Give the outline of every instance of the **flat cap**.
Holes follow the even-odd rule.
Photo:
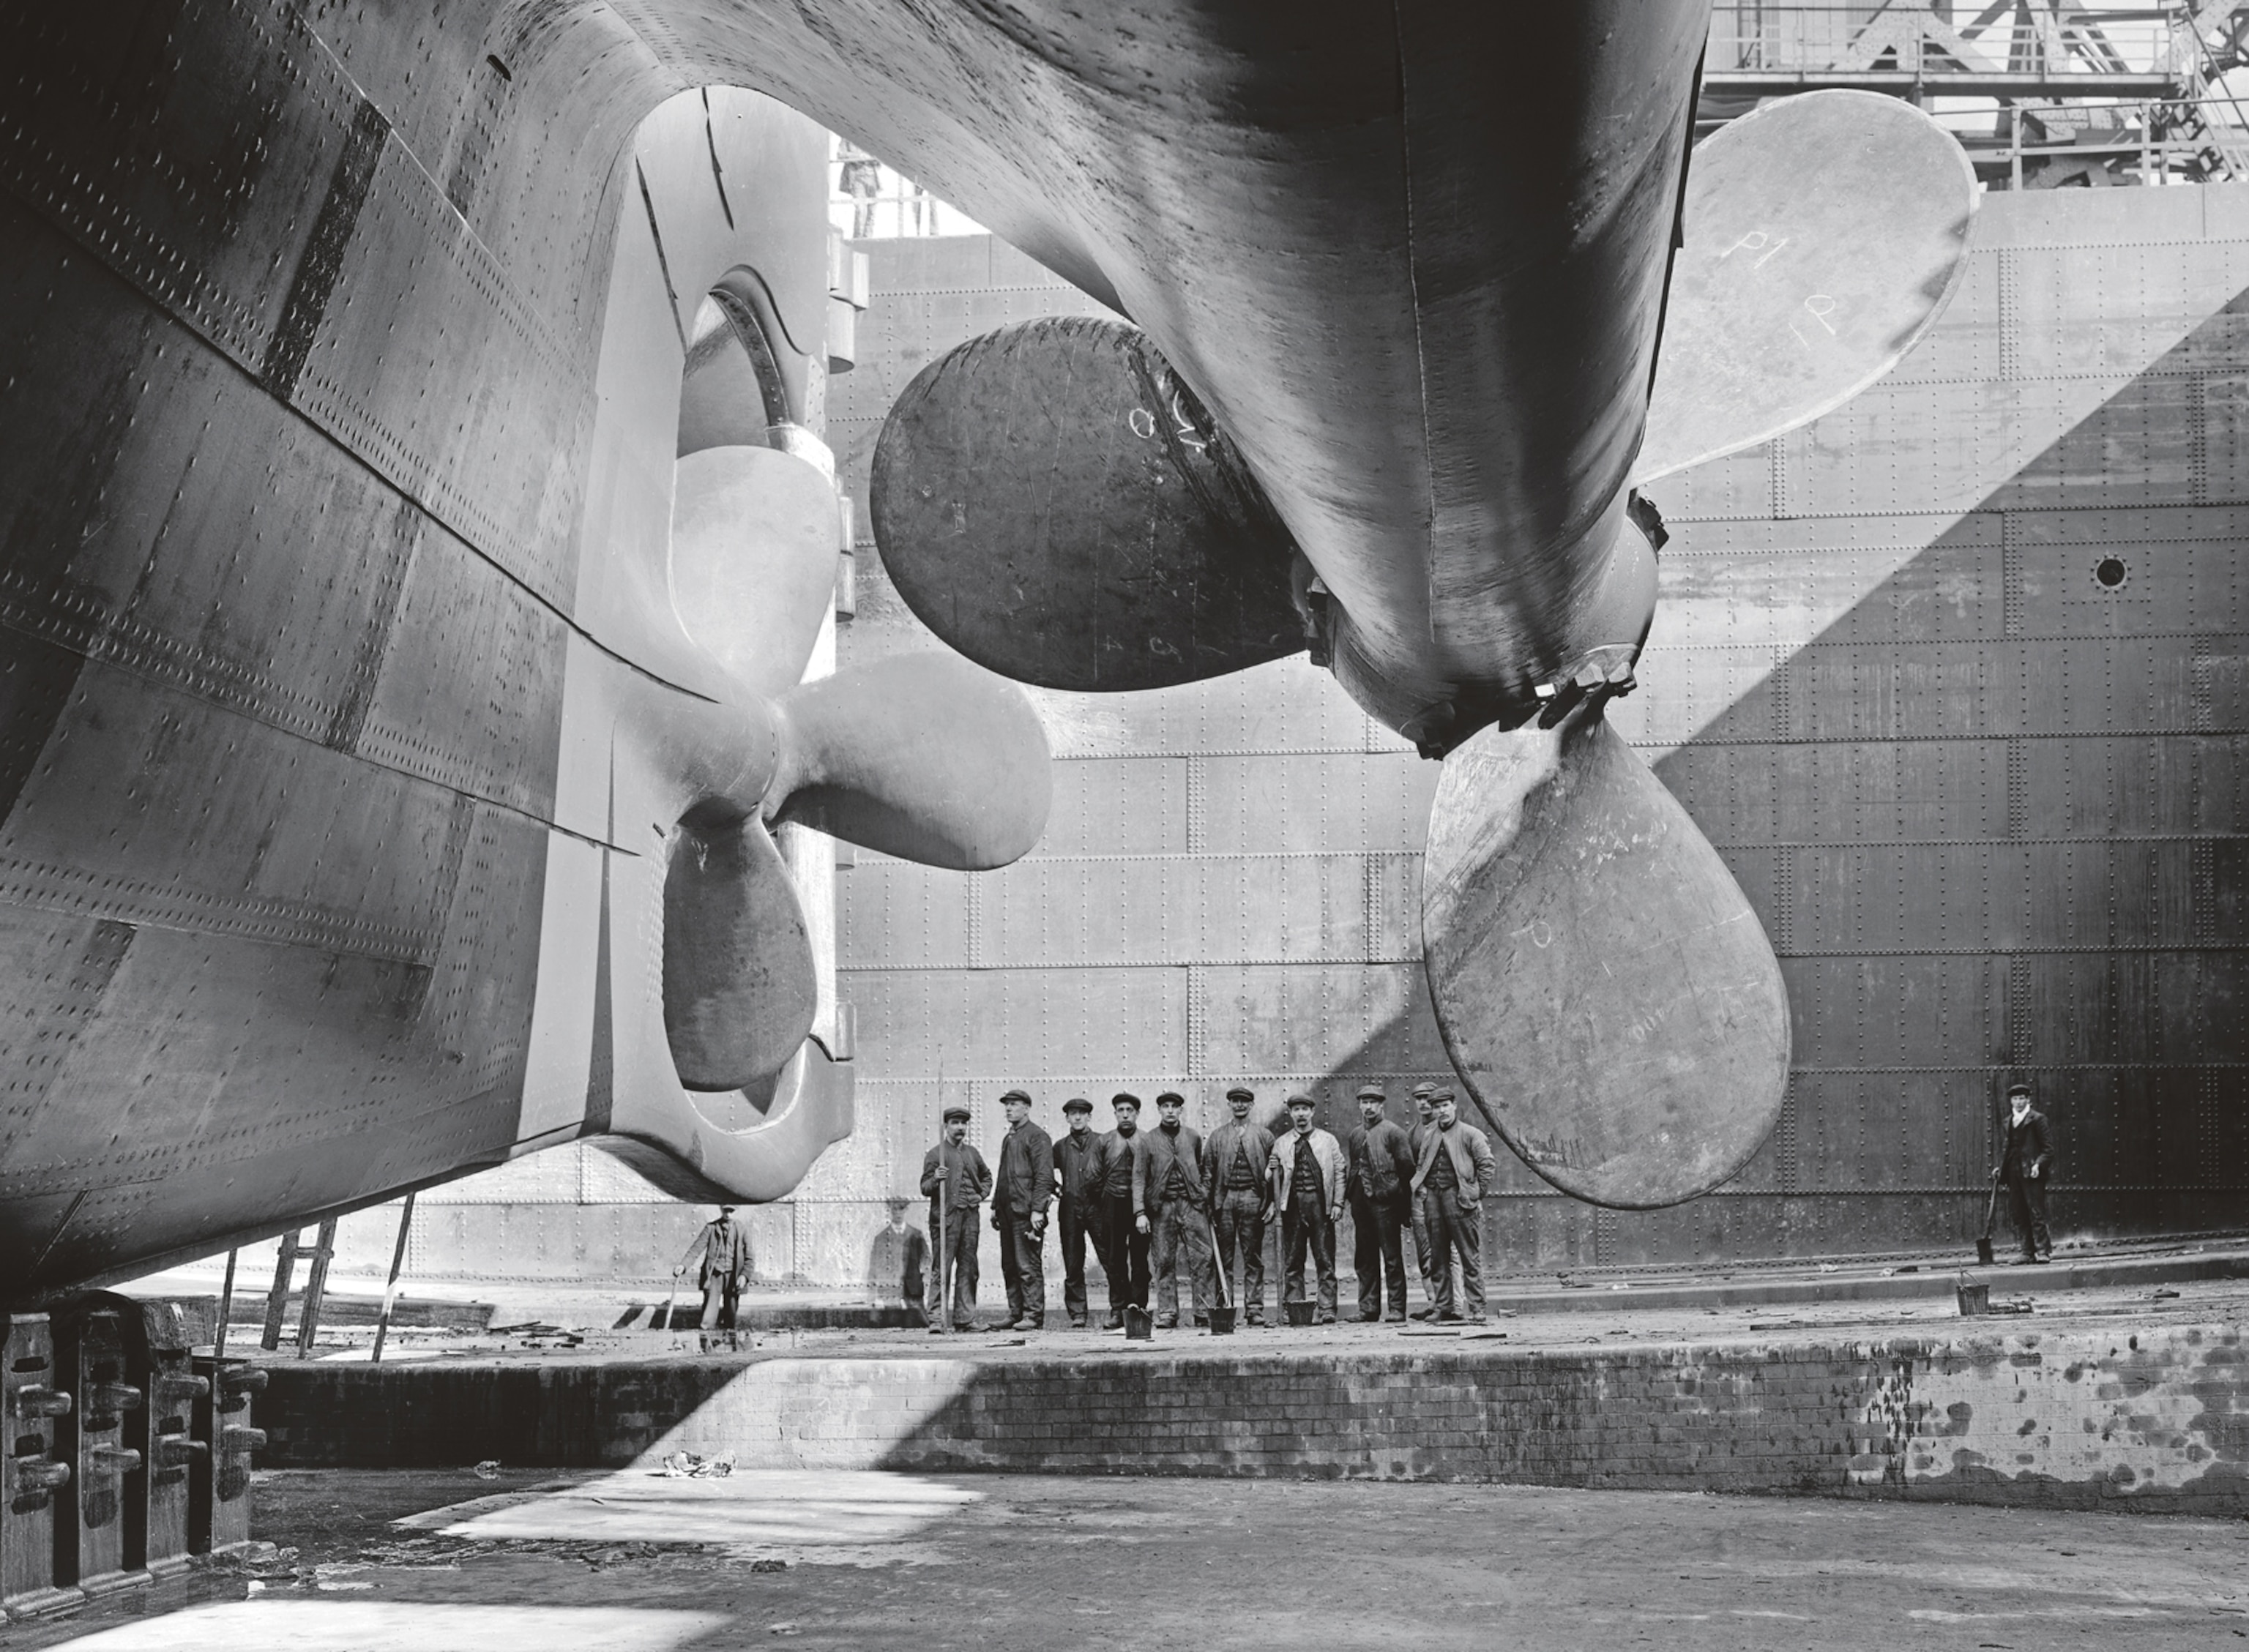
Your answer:
[[[2032,1086],[2026,1083],[2017,1082],[2009,1086],[2006,1091],[2007,1097],[2011,1099],[2018,1095],[2028,1097],[2033,1093]]]
[[[1286,1106],[1292,1109],[1300,1105],[1309,1107],[1316,1107],[1317,1104],[1311,1096],[1302,1093],[1293,1093],[1287,1098]]]
[[[1113,1095],[1111,1100],[1112,1108],[1129,1105],[1137,1111],[1142,1105],[1139,1098],[1131,1093],[1119,1092]]]
[[[955,1104],[946,1107],[943,1111],[942,1119],[946,1122],[960,1121],[965,1122],[969,1121],[972,1115],[970,1108],[964,1105]]]
[[[1424,1081],[1415,1084],[1411,1093],[1416,1100],[1434,1100],[1439,1086],[1434,1081]]]
[[[1156,1103],[1159,1107],[1167,1105],[1171,1105],[1184,1107],[1186,1101],[1185,1096],[1176,1092],[1167,1091],[1159,1093],[1156,1098]]]
[[[1225,1099],[1229,1101],[1236,1100],[1255,1101],[1255,1092],[1247,1086],[1237,1085],[1228,1088],[1225,1093]]]
[[[1066,1114],[1079,1113],[1091,1114],[1093,1105],[1084,1097],[1072,1097],[1063,1104],[1063,1112]]]
[[[1357,1098],[1362,1100],[1372,1100],[1387,1102],[1386,1093],[1380,1086],[1372,1084],[1361,1086],[1357,1092]]]
[[[1440,1086],[1434,1089],[1429,1098],[1433,1103],[1450,1101],[1457,1102],[1456,1092],[1450,1086]]]
[[[1012,1102],[1021,1102],[1027,1106],[1032,1105],[1032,1099],[1027,1092],[1019,1088],[1011,1088],[1001,1094],[999,1100],[1001,1105],[1004,1106]]]

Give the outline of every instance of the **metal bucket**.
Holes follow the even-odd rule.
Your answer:
[[[1314,1323],[1315,1304],[1309,1301],[1291,1301],[1283,1304],[1288,1323],[1293,1326],[1308,1326]]]

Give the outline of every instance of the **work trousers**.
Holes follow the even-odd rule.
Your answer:
[[[1045,1286],[1043,1269],[1043,1230],[1035,1230],[1029,1217],[1002,1210],[997,1213],[1004,1285],[1011,1323],[1027,1317],[1042,1321],[1045,1312]]]
[[[1434,1247],[1428,1215],[1428,1196],[1421,1193],[1409,1193],[1417,1271],[1422,1281],[1425,1302],[1434,1303]]]
[[[2008,1178],[2011,1214],[2025,1259],[2051,1253],[2052,1244],[2046,1214],[2046,1182],[2043,1176],[2034,1178],[2015,1174]]]
[[[1186,1199],[1173,1198],[1151,1212],[1152,1272],[1158,1324],[1167,1327],[1177,1325],[1179,1315],[1179,1275],[1184,1251],[1193,1314],[1206,1321],[1214,1288],[1211,1235],[1206,1212]]]
[[[1238,1189],[1221,1193],[1216,1214],[1215,1230],[1216,1267],[1224,1271],[1231,1301],[1244,1311],[1247,1324],[1262,1325],[1265,1276],[1265,1244],[1264,1195],[1258,1189]]]
[[[978,1220],[981,1207],[973,1206],[947,1212],[935,1269],[950,1268],[953,1276],[952,1318],[955,1326],[966,1326],[973,1321],[979,1278],[978,1253],[980,1240]]]
[[[1128,1306],[1146,1309],[1149,1296],[1151,1237],[1137,1231],[1132,1197],[1127,1193],[1104,1196],[1102,1211],[1109,1237],[1109,1254],[1103,1259],[1109,1280],[1111,1313],[1120,1315]]]
[[[739,1281],[731,1273],[712,1273],[704,1281],[704,1299],[699,1326],[705,1347],[712,1332],[724,1329],[731,1339],[737,1332]]]
[[[1331,1320],[1336,1313],[1338,1289],[1335,1270],[1335,1228],[1323,1206],[1293,1200],[1283,1208],[1282,1226],[1286,1260],[1283,1297],[1284,1303],[1306,1301],[1304,1272],[1308,1254],[1313,1264],[1317,1278],[1317,1316]]]
[[[1358,1280],[1359,1319],[1371,1321],[1381,1319],[1386,1279],[1393,1317],[1402,1318],[1406,1313],[1403,1231],[1410,1215],[1411,1193],[1400,1193],[1386,1200],[1353,1198],[1351,1205],[1354,1224],[1354,1265]]]
[[[1089,1210],[1077,1200],[1063,1199],[1058,1202],[1058,1237],[1064,1277],[1065,1308],[1073,1325],[1084,1322],[1088,1312],[1084,1257],[1087,1242],[1090,1239],[1097,1261],[1106,1270],[1106,1245],[1102,1235],[1089,1219]]]
[[[1463,1210],[1456,1191],[1445,1190],[1429,1193],[1425,1197],[1430,1220],[1435,1308],[1440,1315],[1460,1313],[1471,1319],[1482,1319],[1487,1310],[1481,1267],[1481,1206]],[[1458,1264],[1458,1296],[1455,1270],[1455,1252]]]

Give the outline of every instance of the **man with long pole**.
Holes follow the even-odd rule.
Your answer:
[[[942,1284],[951,1278],[950,1313],[954,1330],[974,1330],[973,1306],[978,1278],[978,1210],[993,1191],[994,1177],[979,1152],[965,1141],[971,1112],[965,1105],[955,1104],[944,1108],[944,1136],[925,1155],[920,1186],[929,1198]],[[949,1297],[942,1292],[932,1311],[932,1326],[946,1310]]]

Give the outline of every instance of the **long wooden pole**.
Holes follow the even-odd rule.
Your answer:
[[[931,1320],[931,1331],[940,1334],[949,1331],[950,1287],[950,1258],[949,1173],[944,1114],[943,1087],[941,1078],[937,1099],[939,1115],[937,1149],[939,1232],[936,1236],[936,1274],[939,1289]]]
[[[398,1292],[399,1281],[407,1250],[416,1195],[410,1190],[404,1198],[392,1261],[382,1304],[370,1357],[370,1364],[380,1361]]]
[[[225,1351],[239,1249],[230,1248],[228,1252],[214,1338],[214,1358],[223,1358]]]
[[[299,1230],[292,1230],[282,1235],[277,1256],[274,1279],[270,1292],[261,1340],[261,1347],[267,1352],[277,1351],[285,1316],[286,1305],[297,1258]]]
[[[317,1239],[307,1276],[298,1335],[298,1354],[300,1359],[309,1358],[319,1330],[329,1266],[334,1253],[338,1221],[332,1217],[320,1223]]]

